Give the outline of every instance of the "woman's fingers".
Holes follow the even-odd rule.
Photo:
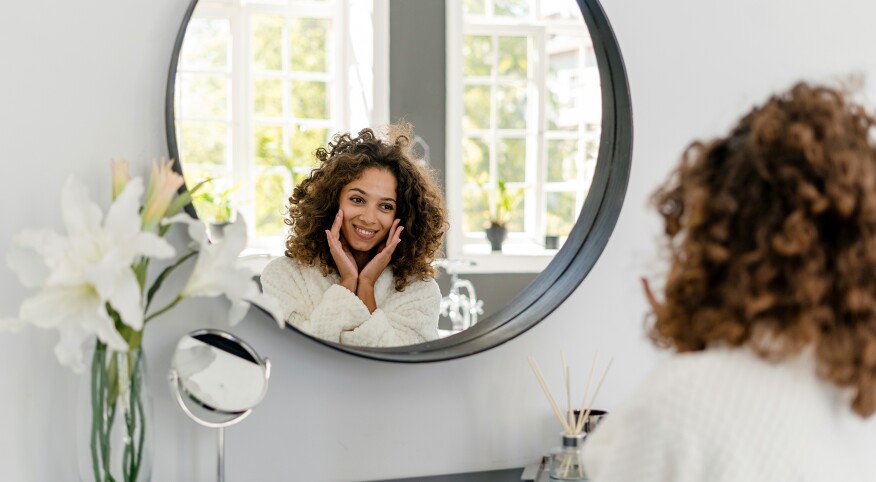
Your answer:
[[[389,246],[394,243],[397,244],[398,236],[399,238],[400,230],[404,228],[399,226],[400,219],[395,219],[388,234],[386,242],[386,246]]]
[[[343,210],[338,210],[338,211],[332,225],[331,230],[332,234],[336,239],[340,237],[340,230],[343,223]]]
[[[644,293],[649,304],[652,310],[657,311],[662,305],[658,302],[651,289],[649,283],[647,279],[641,276],[640,280]]]
[[[396,231],[393,238],[393,246],[391,247],[395,248],[400,242],[400,239],[402,231],[404,230],[404,226],[399,226]]]

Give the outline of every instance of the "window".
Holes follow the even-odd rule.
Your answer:
[[[545,236],[559,236],[561,243],[574,225],[589,188],[596,163],[601,125],[601,91],[593,46],[577,5],[570,1],[502,0],[466,0],[460,8],[448,15],[450,26],[448,52],[449,112],[456,112],[448,123],[448,159],[461,159],[456,163],[448,162],[448,198],[453,226],[448,248],[451,257],[490,252],[484,233],[495,210],[495,193],[500,182],[520,199],[512,209],[507,225],[509,237],[504,254],[550,255],[553,251],[544,248]]]
[[[229,211],[238,211],[248,222],[250,247],[272,249],[282,246],[285,233],[283,206],[293,187],[315,166],[314,149],[326,143],[333,133],[382,121],[380,86],[386,84],[375,80],[375,44],[380,36],[373,33],[376,28],[347,25],[347,15],[370,15],[379,23],[378,0],[201,0],[188,24],[177,70],[175,104],[175,122],[180,156],[189,188],[209,178],[193,202],[199,217],[211,222],[225,222]]]

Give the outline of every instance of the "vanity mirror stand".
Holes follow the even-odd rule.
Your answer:
[[[169,372],[169,381],[171,390],[184,413],[200,425],[217,429],[217,482],[224,482],[224,429],[245,419],[263,398],[267,390],[271,369],[270,360],[261,357],[247,343],[231,334],[220,330],[204,329],[191,332],[183,337],[177,345]]]

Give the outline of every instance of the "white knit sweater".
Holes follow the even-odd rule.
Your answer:
[[[265,293],[275,298],[286,321],[306,333],[329,341],[350,345],[384,347],[413,344],[436,339],[441,297],[437,283],[433,280],[425,282],[417,280],[409,284],[403,292],[396,291],[394,278],[390,269],[384,270],[375,284],[374,293],[377,308],[372,314],[356,295],[339,284],[339,277],[336,273],[325,277],[317,266],[303,266],[296,261],[284,256],[271,261],[262,272],[261,281]]]
[[[757,482],[839,482],[876,481],[876,417],[862,419],[850,411],[847,393],[816,377],[813,357],[807,354],[779,363],[765,362],[747,349],[714,349],[675,356],[658,367],[625,405],[609,415],[584,443],[585,470],[593,482]]]

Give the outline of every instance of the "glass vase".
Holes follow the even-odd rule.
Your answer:
[[[110,349],[102,342],[97,341],[87,373],[82,378],[79,397],[78,452],[80,480],[84,482],[142,482],[150,480],[152,465],[152,412],[151,399],[147,383],[145,358],[142,348],[121,352]]]

